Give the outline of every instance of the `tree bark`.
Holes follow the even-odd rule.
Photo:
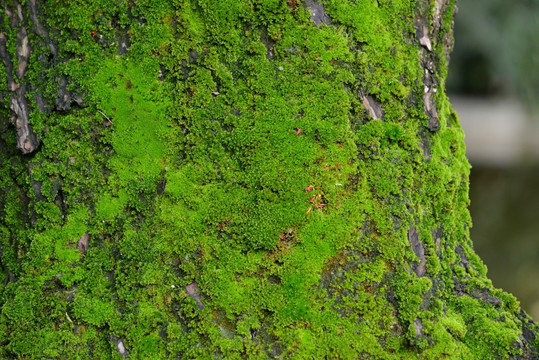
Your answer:
[[[5,1],[0,46],[3,105],[0,142],[0,305],[0,354],[2,358],[122,358],[166,359],[190,358],[495,359],[539,358],[536,326],[513,296],[493,287],[469,237],[468,166],[461,127],[443,88],[450,54],[455,3],[451,0],[354,1],[338,0],[237,1],[177,0],[63,2],[65,1]]]

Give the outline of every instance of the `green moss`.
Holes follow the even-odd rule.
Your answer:
[[[32,114],[32,123],[42,140],[40,151],[30,158],[0,158],[0,199],[2,264],[17,277],[0,292],[0,354],[4,357],[88,358],[120,358],[115,341],[121,339],[132,358],[374,358],[378,359],[507,358],[520,352],[514,344],[522,338],[522,316],[516,299],[491,285],[469,239],[468,165],[459,123],[441,86],[435,98],[441,126],[437,132],[428,131],[422,102],[422,53],[415,37],[416,3],[404,1],[323,2],[332,25],[315,26],[305,5],[294,1],[181,1],[104,2],[49,4],[43,10],[64,60],[51,70],[34,63],[27,74],[31,83],[44,76],[45,84],[35,85],[51,101],[55,100],[57,76],[66,75],[71,87],[86,93],[86,106],[63,113]],[[443,85],[446,71],[443,46],[453,8],[447,8],[444,27],[433,41],[436,79]],[[360,91],[383,108],[382,119],[372,120],[364,107]],[[130,49],[123,56],[116,53],[119,34],[130,36]],[[90,237],[87,252],[78,251],[78,240],[87,232]],[[3,135],[1,142],[14,146],[14,136]],[[414,249],[413,227],[423,250]],[[417,270],[424,258],[425,272]]]
[[[452,335],[462,339],[466,335],[467,331],[465,323],[463,319],[459,314],[454,312],[455,311],[448,310],[445,315],[440,322]]]

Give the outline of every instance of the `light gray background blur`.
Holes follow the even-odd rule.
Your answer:
[[[489,269],[488,273],[494,285],[512,293],[520,300],[522,306],[535,320],[539,320],[539,76],[539,0],[460,0],[456,3],[459,9],[455,22],[455,47],[451,60],[447,88],[452,103],[458,114],[466,135],[467,154],[472,166],[470,189],[472,218],[474,223],[471,233],[475,248]]]

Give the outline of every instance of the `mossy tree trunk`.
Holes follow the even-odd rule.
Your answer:
[[[452,38],[453,0],[304,0],[185,0],[13,1],[4,1],[0,38],[2,111],[0,145],[0,308],[0,358],[117,358],[152,359],[203,358],[477,359],[538,358],[537,328],[512,296],[493,287],[469,237],[468,167],[460,124],[443,90]]]

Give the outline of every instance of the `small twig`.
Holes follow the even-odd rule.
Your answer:
[[[96,110],[101,114],[111,123],[113,123],[113,121],[102,111],[98,109]]]

